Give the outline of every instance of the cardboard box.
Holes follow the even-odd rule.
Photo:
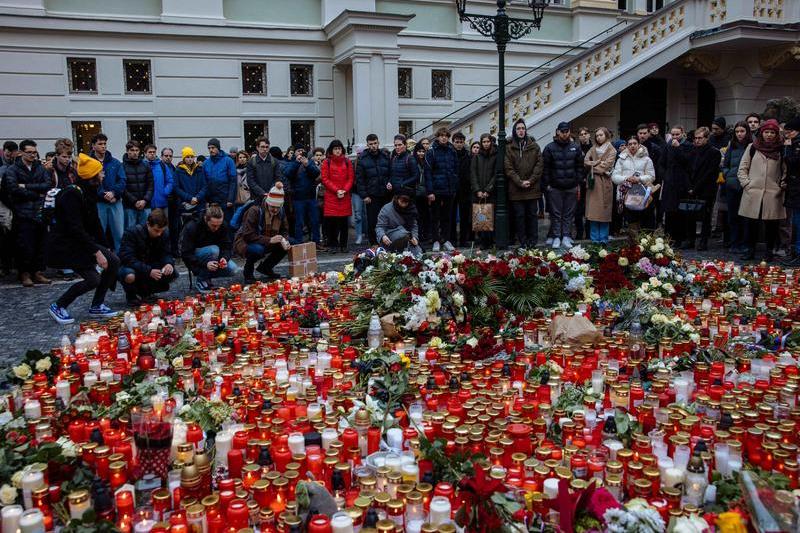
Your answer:
[[[289,262],[289,277],[305,277],[317,273],[318,269],[316,249],[316,245],[314,242],[292,245],[288,252]]]

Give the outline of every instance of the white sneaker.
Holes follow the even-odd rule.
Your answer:
[[[561,242],[560,238],[554,238],[552,242],[552,247],[556,249],[561,247]]]
[[[455,250],[455,247],[448,241],[446,241],[443,246],[446,252],[451,252]]]
[[[563,247],[568,249],[573,247],[573,242],[571,238],[569,237],[565,237],[562,242]]]
[[[356,237],[355,242],[356,245],[361,245],[363,241],[363,236],[364,235],[360,234]]]
[[[440,243],[437,241],[433,243],[432,250],[435,254],[436,253],[440,252],[441,246],[440,248]]]
[[[551,246],[553,243],[554,239],[548,237],[545,242],[547,246]]]

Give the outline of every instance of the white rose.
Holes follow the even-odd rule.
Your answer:
[[[620,257],[618,260],[619,267],[620,266],[625,267],[629,265],[629,260],[625,257]]]
[[[17,489],[5,483],[0,489],[0,502],[4,505],[13,505],[16,501],[18,492]]]
[[[23,364],[13,367],[13,372],[16,377],[23,380],[29,379],[32,374],[32,368],[27,364],[23,363]]]
[[[12,485],[17,488],[21,488],[21,480],[24,475],[25,471],[21,470],[14,473],[11,478]]]
[[[45,357],[45,358],[40,359],[36,362],[35,367],[38,372],[44,372],[48,370],[52,367],[52,363],[49,358]]]
[[[555,252],[551,251],[547,253],[547,260],[551,260],[550,261],[554,260],[557,256],[557,255]]]
[[[601,249],[598,254],[600,258],[604,258],[608,255],[608,251],[605,249]]]
[[[656,253],[658,250],[657,246],[655,245],[653,245],[649,247],[649,251],[652,253]]]
[[[172,366],[177,369],[183,368],[184,364],[184,362],[183,357],[179,356],[176,356],[172,361]]]
[[[650,287],[650,284],[646,282],[645,282],[640,286],[641,290],[645,292],[649,291]]]
[[[432,338],[431,338],[429,344],[428,342],[429,347],[436,349],[437,349],[441,348],[444,344],[443,340],[440,337],[436,336]]]

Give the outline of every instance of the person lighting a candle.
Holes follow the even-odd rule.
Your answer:
[[[255,204],[249,207],[244,213],[241,226],[237,232],[234,241],[234,249],[238,255],[246,258],[243,275],[245,283],[255,283],[254,271],[257,270],[269,279],[275,279],[279,277],[273,269],[286,255],[291,246],[288,239],[288,223],[283,209],[284,203],[284,191],[282,186],[275,185],[264,197],[260,204]],[[256,269],[255,263],[261,261]]]

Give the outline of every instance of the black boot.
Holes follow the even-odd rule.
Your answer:
[[[272,267],[266,260],[262,260],[256,269],[260,273],[269,279],[277,279],[281,277],[276,273],[274,271]]]
[[[705,238],[701,238],[698,245],[696,249],[699,251],[707,251],[708,249],[708,240]]]
[[[243,275],[245,284],[252,284],[256,282],[254,275],[255,261],[251,260],[252,259],[247,259],[243,269]]]

